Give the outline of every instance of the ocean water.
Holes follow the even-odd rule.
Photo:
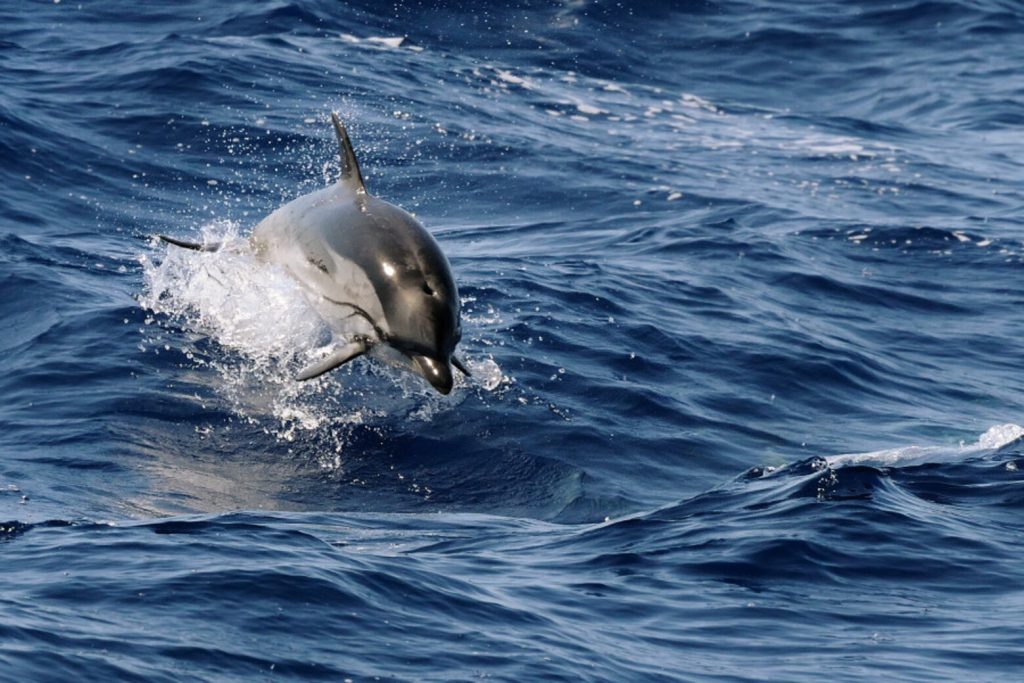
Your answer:
[[[0,681],[526,680],[727,681],[1016,681],[1024,671],[1024,10],[1016,0],[640,2],[582,0],[499,2],[13,2],[0,4]],[[363,358],[314,383],[292,382],[295,367],[323,341],[323,326],[289,277],[238,249],[204,255],[161,246],[151,235],[238,240],[279,204],[331,182],[338,168],[329,111],[347,121],[370,191],[415,213],[445,249],[465,306],[461,353],[475,373],[444,398],[415,378]]]

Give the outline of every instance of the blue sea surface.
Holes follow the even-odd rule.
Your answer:
[[[1024,675],[1024,246],[1024,5],[1014,0],[709,1],[347,2],[299,0],[152,3],[11,0],[0,11],[0,681],[342,681],[346,680],[687,681],[1020,681]],[[157,232],[193,240],[240,240],[270,210],[333,181],[339,169],[329,112],[346,120],[370,191],[416,214],[448,254],[464,302],[462,355],[474,372],[447,397],[374,359],[359,359],[314,383],[293,382],[297,364],[322,341],[321,323],[289,276],[236,249],[202,255],[157,243]]]

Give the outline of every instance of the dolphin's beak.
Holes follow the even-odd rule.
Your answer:
[[[453,375],[451,366],[449,361],[436,359],[426,356],[418,355],[413,357],[418,371],[436,390],[442,394],[446,395],[451,392],[453,385]]]

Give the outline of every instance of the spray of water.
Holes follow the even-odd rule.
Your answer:
[[[382,420],[390,416],[427,421],[464,400],[469,393],[494,391],[510,381],[491,358],[466,360],[474,374],[472,381],[460,378],[451,397],[438,396],[418,378],[369,360],[358,360],[312,382],[297,382],[294,378],[298,369],[321,357],[331,347],[331,332],[310,303],[306,291],[281,268],[258,259],[234,222],[218,221],[203,227],[202,239],[225,245],[216,252],[197,252],[154,243],[152,252],[141,256],[145,286],[139,298],[142,306],[153,312],[162,329],[174,327],[191,363],[209,378],[210,384],[237,416],[258,425],[279,440],[314,439],[329,456],[324,456],[324,466],[337,466],[344,448],[346,434],[353,425]],[[212,352],[201,351],[198,342],[206,339],[215,342]]]

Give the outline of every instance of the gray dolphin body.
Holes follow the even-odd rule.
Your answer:
[[[326,358],[300,371],[298,381],[320,376],[367,352],[425,378],[439,393],[448,394],[453,386],[452,364],[468,376],[465,366],[453,355],[461,336],[459,296],[449,264],[436,241],[410,213],[367,193],[347,132],[335,113],[331,115],[341,150],[341,173],[337,183],[293,200],[270,214],[255,227],[249,240],[260,258],[281,266],[306,289],[321,316],[342,340]],[[168,242],[191,249],[217,249],[163,237]]]

